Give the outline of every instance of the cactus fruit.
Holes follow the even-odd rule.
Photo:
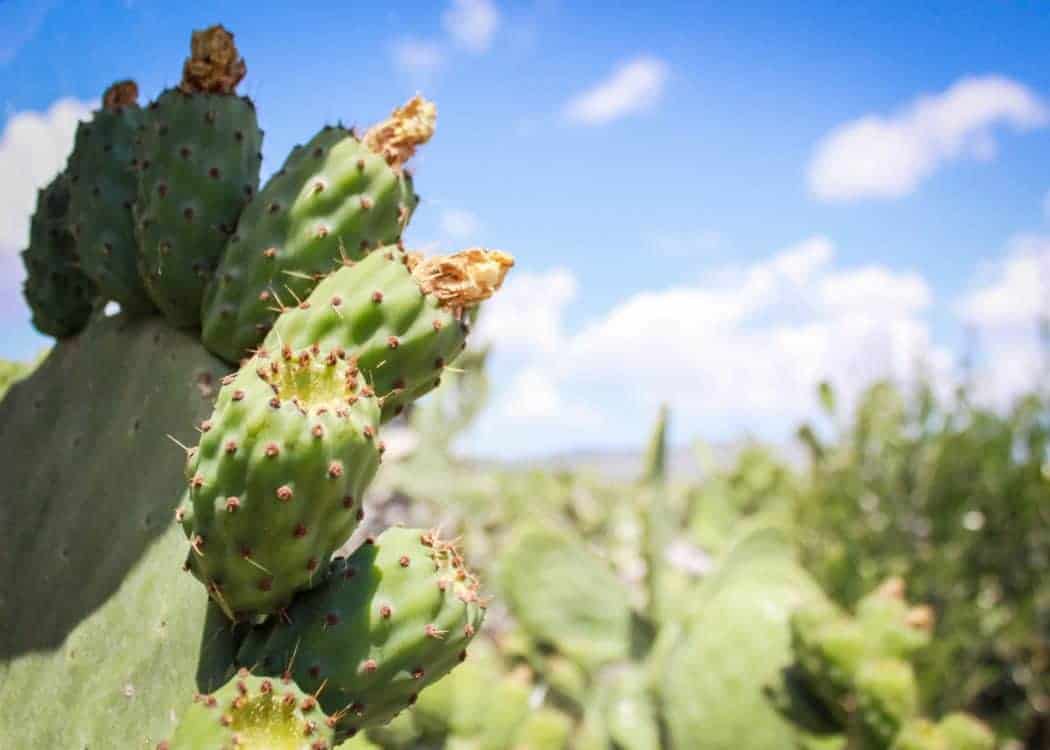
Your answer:
[[[425,142],[433,132],[436,110],[432,104],[417,96],[388,120],[369,131],[362,140],[341,126],[324,128],[305,145],[296,147],[243,213],[215,275],[206,290],[202,310],[204,344],[213,352],[233,363],[260,344],[276,318],[281,299],[305,299],[323,277],[335,269],[341,260],[358,260],[371,249],[397,242],[417,203],[410,175],[401,167],[417,146]]]
[[[909,663],[898,659],[872,659],[865,662],[856,674],[851,713],[851,734],[860,736],[864,747],[885,748],[892,743],[903,723],[915,716],[918,711],[918,689],[913,669]]]
[[[133,207],[137,191],[134,145],[137,130],[142,121],[142,112],[137,105],[138,87],[133,81],[122,81],[112,85],[104,94],[102,108],[94,113],[91,120],[78,125],[73,150],[67,165],[70,189],[69,217],[82,271],[96,283],[101,299],[117,301],[124,310],[133,313],[149,312],[152,306],[137,271],[137,245],[134,232]]]
[[[274,680],[253,676],[246,670],[242,670],[216,693],[196,696],[181,720],[171,741],[163,741],[157,746],[162,750],[202,750],[209,748],[237,750],[330,750],[333,746],[333,731],[315,696],[303,693],[291,680]]]
[[[996,744],[994,735],[986,725],[966,714],[956,713],[947,716],[937,723],[921,718],[910,721],[901,730],[890,750],[994,750]]]
[[[337,558],[332,564],[326,581],[313,589],[299,594],[285,616],[253,630],[245,638],[237,657],[240,664],[262,673],[280,675],[287,672],[306,690],[317,691],[324,710],[335,717],[339,736],[350,736],[359,730],[382,724],[416,701],[419,692],[447,673],[467,656],[465,649],[482,623],[484,612],[474,576],[468,572],[454,545],[438,539],[435,533],[394,527],[358,548],[349,558]]]
[[[332,552],[349,538],[358,522],[363,492],[375,474],[382,450],[377,437],[379,402],[359,379],[356,364],[333,351],[288,349],[271,353],[260,352],[233,375],[225,379],[212,416],[202,424],[200,444],[188,453],[186,498],[175,514],[191,542],[186,564],[231,619],[275,612],[287,606],[295,592],[316,585]]]
[[[273,352],[286,345],[295,348],[318,345],[323,349],[342,349],[353,357],[369,385],[382,400],[384,421],[398,413],[403,406],[437,386],[443,369],[463,348],[468,328],[462,320],[464,311],[492,295],[500,286],[514,259],[505,253],[475,249],[423,259],[419,255],[388,246],[375,251],[361,261],[338,270],[320,283],[304,303],[283,312],[262,347]]]
[[[200,325],[203,292],[235,227],[242,209],[258,189],[262,137],[252,101],[235,93],[235,88],[245,74],[245,65],[233,42],[233,35],[220,25],[192,33],[191,56],[186,60],[181,85],[163,92],[147,109],[137,140],[138,194],[135,216],[141,276],[151,299],[170,322],[177,327],[192,327]]]
[[[79,269],[75,248],[75,240],[68,227],[69,193],[68,179],[64,172],[38,193],[37,208],[31,220],[29,246],[21,254],[27,273],[24,289],[24,295],[33,315],[33,324],[41,332],[61,339],[77,334],[87,324],[97,292],[94,283]]]
[[[935,620],[934,612],[928,605],[909,606],[905,599],[905,585],[902,579],[893,576],[859,601],[856,608],[856,617],[871,642],[871,648],[885,655],[901,658],[909,658],[929,644]]]

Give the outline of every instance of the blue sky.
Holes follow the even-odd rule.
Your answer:
[[[260,10],[259,3],[37,3],[0,1],[0,185],[7,207],[0,210],[0,357],[28,357],[48,342],[33,334],[19,296],[19,263],[33,191],[61,166],[75,120],[115,78],[134,77],[146,98],[177,82],[191,29],[220,21],[233,30],[250,70],[241,90],[255,99],[264,130],[264,174],[326,121],[368,125],[419,90],[439,106],[438,132],[413,162],[423,202],[408,233],[409,243],[431,249],[483,244],[507,249],[519,259],[503,299],[494,301],[481,333],[494,342],[495,401],[465,447],[499,455],[537,454],[579,447],[636,445],[659,401],[669,401],[677,411],[676,436],[727,439],[748,431],[777,439],[812,409],[812,384],[827,374],[849,394],[874,375],[914,376],[917,361],[945,385],[959,376],[957,362],[968,341],[980,342],[983,394],[999,403],[1031,382],[1039,358],[1032,331],[1050,281],[1050,15],[1042,3],[881,3],[860,7],[834,3],[656,3],[614,12],[604,3],[463,1],[410,4],[341,3],[320,8]]]

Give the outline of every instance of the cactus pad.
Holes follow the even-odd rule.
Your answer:
[[[94,283],[79,269],[75,248],[75,240],[68,228],[69,189],[67,176],[63,173],[38,193],[37,207],[31,221],[29,247],[21,253],[27,273],[24,289],[24,295],[33,315],[33,324],[42,333],[61,338],[75,335],[87,324],[97,292]]]
[[[386,722],[415,701],[420,691],[441,677],[466,657],[465,648],[481,625],[484,614],[474,577],[467,571],[455,547],[429,532],[391,527],[371,543],[365,543],[351,557],[334,560],[327,580],[316,588],[298,595],[286,615],[248,634],[237,657],[240,664],[262,673],[279,675],[288,671],[305,690],[317,691],[324,710],[338,719],[337,730],[343,736]]]
[[[139,174],[136,220],[140,254],[140,271],[151,299],[174,326],[189,327],[200,325],[202,295],[241,212],[258,188],[262,136],[251,100],[234,95],[232,88],[245,67],[232,44],[232,35],[220,26],[194,34],[194,54],[186,63],[182,85],[161,94],[148,108],[136,144]],[[215,91],[216,81],[223,81],[231,88]],[[210,58],[217,46],[226,53]]]
[[[138,87],[131,80],[112,85],[105,94],[103,107],[94,113],[91,121],[78,124],[73,149],[67,165],[71,198],[69,214],[82,270],[96,283],[103,299],[116,301],[129,313],[143,313],[153,309],[137,271],[137,244],[134,231],[133,206],[137,192],[134,145],[137,130],[142,121],[142,113],[136,103]]]

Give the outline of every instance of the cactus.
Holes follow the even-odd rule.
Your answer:
[[[229,32],[220,25],[192,33],[191,57],[186,60],[181,85],[165,91],[148,107],[137,139],[138,193],[135,216],[141,276],[151,299],[172,324],[180,328],[200,325],[203,291],[236,224],[242,209],[258,188],[262,138],[251,99],[237,96],[234,90],[247,71]]]
[[[442,371],[464,347],[468,328],[462,321],[464,311],[492,295],[500,286],[514,259],[501,252],[472,249],[446,256],[426,258],[388,246],[373,252],[363,260],[336,271],[319,284],[303,304],[285,310],[262,345],[266,351],[319,345],[324,350],[344,350],[353,358],[376,395],[382,399],[384,421],[399,413],[404,406],[437,386]]]
[[[33,324],[41,332],[61,339],[79,333],[88,321],[97,292],[94,284],[78,267],[74,238],[68,228],[69,189],[67,176],[63,172],[38,193],[37,209],[31,220],[29,246],[21,254],[27,274],[24,286],[24,296],[33,314]]]
[[[287,606],[295,592],[316,585],[332,552],[348,538],[358,523],[363,493],[378,468],[381,449],[377,439],[379,405],[365,383],[359,381],[356,365],[333,352],[288,350],[271,356],[262,352],[225,380],[211,418],[202,422],[200,445],[188,451],[186,499],[175,513],[191,544],[185,563],[231,619],[276,612]]]
[[[350,558],[337,558],[332,564],[326,582],[297,597],[285,616],[249,632],[237,656],[240,664],[266,674],[290,673],[303,689],[317,691],[324,710],[335,717],[341,737],[383,723],[414,702],[421,690],[446,674],[466,656],[465,648],[481,625],[484,613],[476,579],[467,571],[454,545],[440,540],[433,532],[391,527],[372,542],[365,543]]]
[[[272,680],[251,675],[247,670],[242,670],[219,690],[210,694],[196,695],[181,720],[171,741],[163,741],[157,746],[162,750],[201,750],[205,748],[243,748],[247,750],[331,750],[333,731],[329,725],[329,718],[319,709],[316,697],[304,693],[290,680]]]
[[[137,130],[142,121],[142,113],[137,104],[138,88],[134,81],[122,81],[112,85],[104,94],[102,108],[96,111],[89,122],[81,122],[76,131],[74,147],[67,164],[70,189],[69,217],[81,268],[96,284],[101,298],[118,302],[124,310],[134,313],[148,312],[153,308],[137,271],[137,244],[134,231],[133,206],[137,191],[134,145]]]
[[[502,554],[497,575],[501,594],[523,629],[535,640],[551,645],[589,670],[626,658],[630,645],[631,617],[628,592],[605,563],[587,552],[581,540],[568,533],[536,525],[526,525],[516,534]]]
[[[957,713],[948,715],[936,724],[924,718],[914,719],[903,727],[890,750],[995,750],[995,735],[981,722],[965,714]]]
[[[417,96],[388,120],[370,130],[362,140],[341,126],[324,128],[304,146],[298,146],[243,213],[212,282],[208,285],[203,304],[203,341],[210,350],[233,363],[260,344],[274,322],[282,300],[305,299],[321,279],[336,268],[341,260],[358,260],[371,249],[397,242],[418,200],[403,164],[433,133],[436,111],[433,105]]]

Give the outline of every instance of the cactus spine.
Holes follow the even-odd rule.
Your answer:
[[[151,299],[172,324],[178,327],[198,327],[204,290],[243,208],[258,189],[262,134],[257,124],[254,106],[250,100],[236,95],[235,88],[247,71],[229,32],[220,25],[192,34],[191,55],[185,62],[181,85],[164,92],[148,106],[135,149],[139,166],[136,214],[140,272]]]

